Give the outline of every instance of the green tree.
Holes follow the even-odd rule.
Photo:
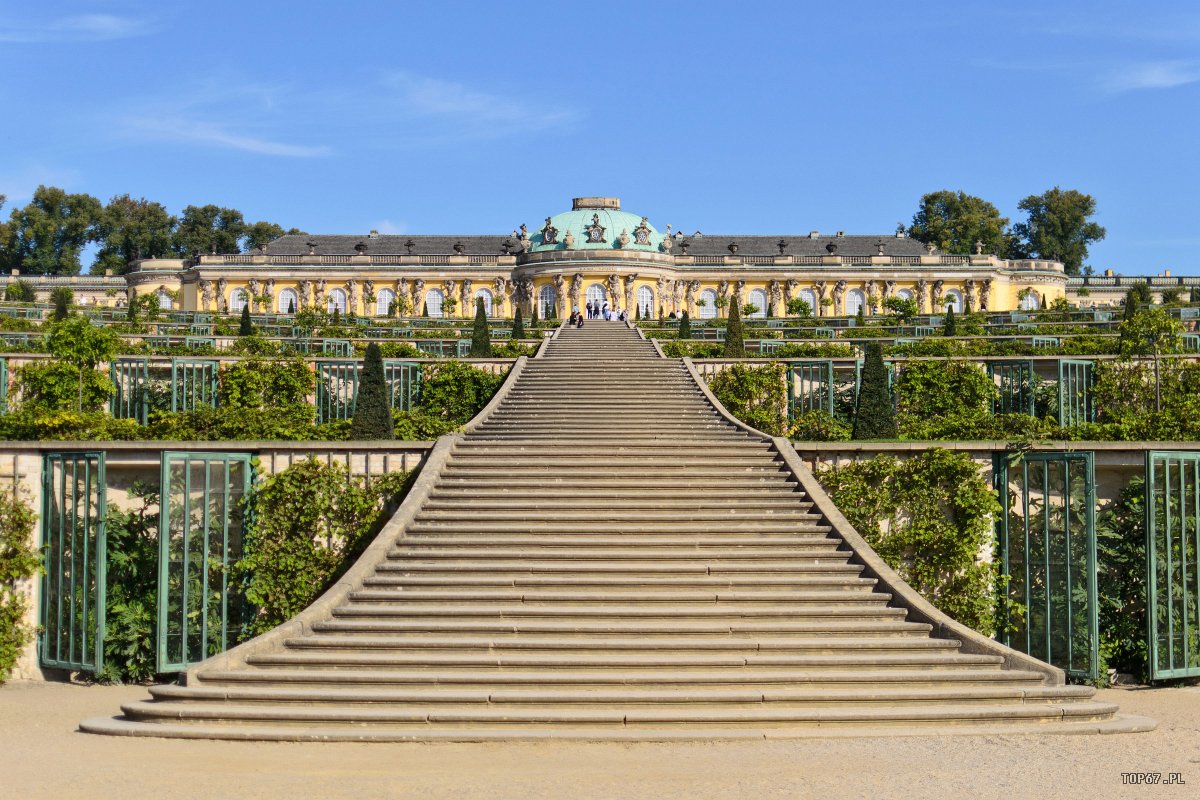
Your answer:
[[[902,297],[894,294],[883,301],[883,308],[891,313],[901,321],[913,318],[918,315],[919,311],[916,301],[910,297]]]
[[[132,261],[143,258],[165,257],[173,255],[172,246],[175,227],[179,222],[161,204],[141,198],[136,200],[127,194],[113,197],[105,207],[99,223],[100,248],[96,258],[96,267],[118,274],[128,272]]]
[[[240,243],[248,229],[241,211],[225,208],[210,204],[203,206],[189,206],[185,208],[174,233],[173,248],[177,255],[185,257],[212,253],[227,254],[240,252]]]
[[[518,340],[525,338],[525,332],[522,320],[522,315],[519,305],[515,307],[511,339]]]
[[[730,304],[730,308],[723,352],[724,358],[745,358],[744,334],[740,310],[736,302]]]
[[[36,298],[36,294],[32,284],[28,281],[19,279],[10,283],[5,287],[4,300],[11,302],[23,302],[30,303],[34,302]]]
[[[80,256],[85,247],[98,239],[100,222],[103,210],[99,200],[87,194],[70,194],[57,187],[39,186],[29,204],[12,212],[8,226],[6,254],[7,267],[31,274],[60,275],[78,275],[81,270]]]
[[[530,329],[536,332],[539,323],[537,303],[533,303],[530,318]]]
[[[1128,356],[1152,356],[1154,361],[1156,396],[1156,411],[1161,411],[1162,407],[1160,358],[1161,354],[1177,352],[1180,348],[1182,325],[1162,308],[1146,308],[1138,311],[1131,319],[1123,320],[1120,326],[1120,337],[1122,354]]]
[[[947,337],[957,336],[957,323],[953,306],[949,306],[947,310],[942,331],[942,336]]]
[[[1068,274],[1079,274],[1091,243],[1105,239],[1106,229],[1089,219],[1096,213],[1096,203],[1093,197],[1074,190],[1063,190],[1057,186],[1039,195],[1031,195],[1023,199],[1017,206],[1028,215],[1027,221],[1013,225],[1013,233],[1018,237],[1022,251],[1036,257],[1062,261]]]
[[[249,302],[242,306],[239,327],[239,337],[246,337],[254,335],[254,327],[250,315]]]
[[[52,317],[53,321],[61,321],[67,318],[70,314],[70,307],[74,301],[74,294],[72,289],[68,286],[59,286],[51,291],[50,299],[54,307]]]
[[[305,233],[297,228],[285,229],[280,225],[264,221],[260,221],[246,227],[244,238],[244,252],[253,252],[267,245],[272,241],[285,235],[301,235]]]
[[[859,305],[855,315],[856,327],[864,327],[866,322],[866,314],[865,303]]]
[[[476,310],[473,325],[470,354],[473,358],[489,358],[492,354],[490,333],[488,325],[488,321],[482,297],[477,297],[476,302]]]
[[[1002,257],[1006,254],[1008,243],[1007,229],[1009,222],[992,203],[961,191],[941,190],[924,195],[908,230],[909,236],[927,244],[932,244],[945,253],[958,254],[974,253],[977,241],[982,242],[983,252],[996,253]]]
[[[804,298],[794,297],[787,301],[786,308],[788,314],[804,318],[812,317],[814,309]]]
[[[680,318],[678,333],[678,339],[683,340],[691,339],[691,329],[689,316],[687,311],[684,310]]]
[[[33,638],[33,630],[24,622],[30,599],[24,587],[27,580],[40,572],[42,563],[42,554],[34,544],[34,536],[36,515],[25,498],[10,491],[0,492],[0,685],[4,684],[28,642]]]
[[[350,431],[350,438],[355,440],[378,439],[392,439],[394,435],[394,425],[388,388],[385,379],[381,351],[377,343],[372,341],[367,346],[362,374],[359,386],[354,415]]]
[[[856,440],[865,439],[895,439],[898,434],[891,393],[888,384],[888,373],[882,357],[882,349],[879,343],[871,342],[865,346],[865,358],[855,413],[852,438]]]
[[[83,393],[85,373],[93,372],[99,363],[111,360],[117,351],[118,337],[109,327],[94,327],[86,317],[72,316],[60,322],[51,323],[47,340],[48,349],[55,358],[75,368],[78,374],[77,411],[83,411]]]

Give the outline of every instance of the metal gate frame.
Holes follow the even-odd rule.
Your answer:
[[[1032,360],[1010,360],[1008,361],[991,361],[987,363],[988,376],[998,388],[999,394],[993,405],[993,414],[1020,413],[1035,416],[1035,387],[1036,375]]]
[[[201,407],[216,407],[218,402],[219,372],[219,361],[211,359],[173,358],[171,364],[171,412],[189,411]]]
[[[110,400],[109,409],[112,417],[122,419],[133,419],[144,425],[148,417],[147,389],[149,378],[149,358],[117,358],[110,363],[110,377],[116,389]]]
[[[0,358],[0,415],[6,414],[8,409],[8,367],[6,358]]]
[[[39,602],[40,631],[38,637],[39,664],[51,668],[96,672],[103,668],[106,594],[106,534],[105,519],[107,508],[105,456],[103,451],[46,453],[43,458],[42,544],[44,551],[44,565]],[[79,485],[82,470],[84,514],[81,521]],[[70,565],[63,565],[64,543],[68,548]],[[81,570],[83,574],[82,596],[77,581]],[[64,602],[64,585],[69,578],[68,595]],[[63,640],[64,631],[67,635],[66,647]],[[69,499],[71,513],[66,513]],[[72,482],[68,488],[68,471]]]
[[[1092,387],[1095,375],[1093,361],[1063,359],[1058,361],[1058,419],[1061,427],[1074,427],[1086,422],[1093,422],[1095,418],[1092,394]]]
[[[994,455],[994,478],[1003,509],[997,524],[1002,573],[1013,578],[1010,559],[1014,534],[1020,536],[1023,570],[1020,581],[1009,581],[1023,587],[1021,597],[1015,599],[1025,610],[1024,641],[1012,641],[1011,632],[1003,629],[1000,635],[1005,644],[1059,667],[1072,677],[1095,680],[1099,669],[1099,629],[1095,509],[1094,457],[1092,452],[1036,452],[1024,454],[1019,464],[1010,464],[1004,453]],[[1083,505],[1085,542],[1083,547],[1085,576],[1087,643],[1086,662],[1076,652],[1073,573],[1072,554],[1071,484],[1073,470],[1083,470],[1085,493]],[[1065,568],[1063,597],[1068,628],[1064,635],[1067,649],[1065,656],[1054,652],[1052,619],[1055,599],[1050,583],[1056,578],[1052,570],[1052,533],[1061,537],[1061,547],[1053,548],[1065,554],[1063,561]],[[1029,554],[1032,534],[1037,535],[1030,527],[1029,464],[1041,462],[1042,466],[1040,491],[1043,499],[1040,570],[1031,569]],[[1063,470],[1063,513],[1061,530],[1052,531],[1046,501],[1051,494],[1049,464],[1060,462]],[[1021,515],[1023,531],[1010,531],[1009,473],[1013,467],[1021,469]],[[1040,609],[1044,614],[1044,631],[1033,631],[1033,605],[1037,600],[1032,589],[1035,578],[1042,580],[1044,600]],[[1003,598],[1006,607],[1014,601],[1010,588]]]
[[[232,512],[236,511],[229,502],[231,463],[241,463],[243,476],[240,496],[244,499],[250,492],[253,480],[252,454],[246,453],[223,453],[167,451],[162,453],[160,468],[161,474],[156,649],[157,671],[161,673],[182,671],[195,662],[189,657],[192,650],[189,623],[193,613],[198,616],[199,650],[202,660],[210,655],[209,628],[209,578],[214,566],[210,524],[210,499],[214,491],[209,466],[214,463],[224,465],[223,495],[225,499],[220,527],[221,619],[219,652],[235,644],[230,638],[230,587],[228,581],[228,566],[241,555],[230,556],[230,525]],[[172,467],[181,464],[183,469],[183,499],[181,513],[185,523],[180,544],[180,572],[179,621],[180,640],[178,654],[170,652],[171,569],[172,525]],[[205,537],[200,571],[202,601],[197,609],[189,600],[189,574],[192,537],[192,466],[194,462],[204,463],[204,487],[200,502],[201,534]],[[242,531],[244,536],[247,520],[243,516]]]
[[[1200,602],[1200,524],[1196,521],[1200,510],[1200,452],[1148,451],[1146,455],[1145,518],[1147,565],[1147,604],[1149,655],[1151,678],[1155,680],[1200,676],[1200,622],[1197,618],[1197,606]],[[1159,494],[1157,485],[1160,475],[1167,495]],[[1160,612],[1166,624],[1166,632],[1159,630]],[[1183,652],[1176,652],[1177,627]],[[1166,654],[1162,654],[1162,633],[1166,634]],[[1178,508],[1174,509],[1169,499],[1178,498]],[[1160,526],[1159,499],[1163,500]],[[1161,555],[1165,564],[1158,564]]]
[[[834,411],[834,393],[833,362],[829,360],[787,362],[788,419],[793,422],[799,415],[816,410],[822,410],[833,416]],[[797,383],[815,385],[819,388],[805,391],[801,398],[796,396]]]

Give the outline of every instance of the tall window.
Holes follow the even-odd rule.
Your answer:
[[[235,289],[230,292],[229,301],[229,309],[231,313],[240,313],[247,303],[248,297],[246,290],[242,289]]]
[[[955,289],[944,292],[940,309],[944,311],[952,306],[957,315],[963,311],[963,301],[962,294]]]
[[[818,303],[816,293],[812,290],[806,289],[799,292],[797,297],[808,304],[812,314],[816,315],[818,311]]]
[[[171,310],[173,307],[173,302],[170,294],[164,289],[158,291],[157,296],[160,309],[165,310]]]
[[[396,300],[396,293],[390,289],[384,288],[379,290],[376,294],[375,312],[377,316],[387,316],[392,303]]]
[[[474,297],[478,300],[482,298],[485,315],[490,318],[493,314],[493,295],[491,291],[485,288],[481,288],[475,291]],[[473,306],[470,313],[474,316],[475,310]]]
[[[652,318],[656,316],[656,311],[654,308],[654,292],[649,286],[641,286],[637,292],[637,304],[643,318]]]
[[[755,289],[750,291],[747,297],[747,304],[755,306],[757,310],[747,316],[757,318],[765,318],[767,315],[767,306],[768,300],[766,291],[759,289]]]
[[[331,314],[335,312],[345,315],[347,307],[347,296],[345,290],[338,288],[334,288],[328,292],[327,299],[327,312]]]
[[[600,284],[592,284],[587,288],[585,302],[592,303],[594,307],[601,308],[606,300],[607,296],[605,288]]]
[[[849,316],[853,316],[858,314],[860,309],[863,309],[865,314],[865,296],[863,290],[855,289],[847,292],[845,303],[845,314]]]
[[[1019,309],[1025,311],[1039,310],[1040,304],[1040,300],[1036,292],[1031,291],[1025,294],[1019,301]]]
[[[711,319],[717,316],[716,300],[717,296],[715,291],[711,289],[706,289],[702,291],[697,299],[697,317],[700,319]]]
[[[539,292],[539,308],[538,306],[539,315],[543,318],[549,318],[555,315],[555,294],[554,287],[550,285],[544,285]]]
[[[279,293],[277,297],[277,309],[279,313],[294,313],[299,311],[299,304],[298,295],[296,291],[290,288],[284,288]]]
[[[443,291],[439,289],[431,289],[426,293],[424,301],[424,306],[431,318],[439,318],[443,316],[442,306],[445,297]]]
[[[895,296],[901,299],[907,300],[911,300],[914,296],[912,291],[908,289],[901,289],[895,292]]]

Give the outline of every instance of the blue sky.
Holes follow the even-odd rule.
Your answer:
[[[809,4],[762,2],[423,3],[211,2],[201,3],[94,2],[0,3],[0,191],[20,205],[41,182],[106,198],[126,192],[160,201],[176,214],[187,204],[215,203],[313,233],[504,233],[564,209],[573,195],[612,194],[656,225],[717,233],[892,232],[898,221],[910,222],[921,193],[943,188],[961,189],[990,200],[1015,221],[1019,199],[1057,185],[1094,194],[1108,238],[1092,248],[1090,264],[1128,274],[1200,274],[1200,10],[1195,3],[967,2]]]

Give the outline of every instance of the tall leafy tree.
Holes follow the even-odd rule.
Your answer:
[[[65,319],[51,324],[47,338],[48,349],[55,358],[75,368],[78,374],[78,397],[76,410],[83,410],[84,373],[93,372],[99,363],[110,361],[117,351],[118,338],[111,328],[97,328],[84,316],[70,316]],[[108,390],[113,389],[109,383]]]
[[[103,210],[100,200],[86,194],[71,194],[58,187],[39,186],[29,204],[12,212],[8,226],[5,254],[6,266],[24,273],[51,275],[77,275],[81,270],[80,255],[85,246],[99,239],[99,225]]]
[[[116,274],[126,273],[134,259],[173,256],[174,233],[178,221],[162,204],[141,198],[135,199],[126,194],[113,197],[105,207],[99,223],[99,239],[101,245],[95,261],[98,269],[110,269]]]
[[[211,253],[226,254],[241,252],[240,244],[247,232],[247,226],[242,213],[236,209],[224,208],[212,204],[203,206],[189,206],[184,209],[175,232],[173,248],[177,254],[184,257]]]
[[[975,253],[976,240],[981,242],[985,253],[994,253],[1004,257],[1009,245],[1008,221],[991,202],[961,191],[941,190],[924,195],[908,230],[910,236],[924,243],[931,243],[944,253],[959,254]]]
[[[1039,195],[1031,195],[1023,199],[1017,206],[1028,214],[1027,221],[1013,226],[1013,232],[1019,239],[1021,248],[1032,257],[1060,260],[1069,274],[1079,274],[1087,256],[1089,245],[1105,238],[1106,229],[1089,219],[1096,213],[1096,202],[1093,197],[1074,190],[1063,190],[1057,186]]]
[[[253,252],[265,246],[275,239],[285,235],[303,234],[303,231],[296,228],[286,229],[277,224],[264,221],[260,221],[246,227],[244,238],[244,251]]]

